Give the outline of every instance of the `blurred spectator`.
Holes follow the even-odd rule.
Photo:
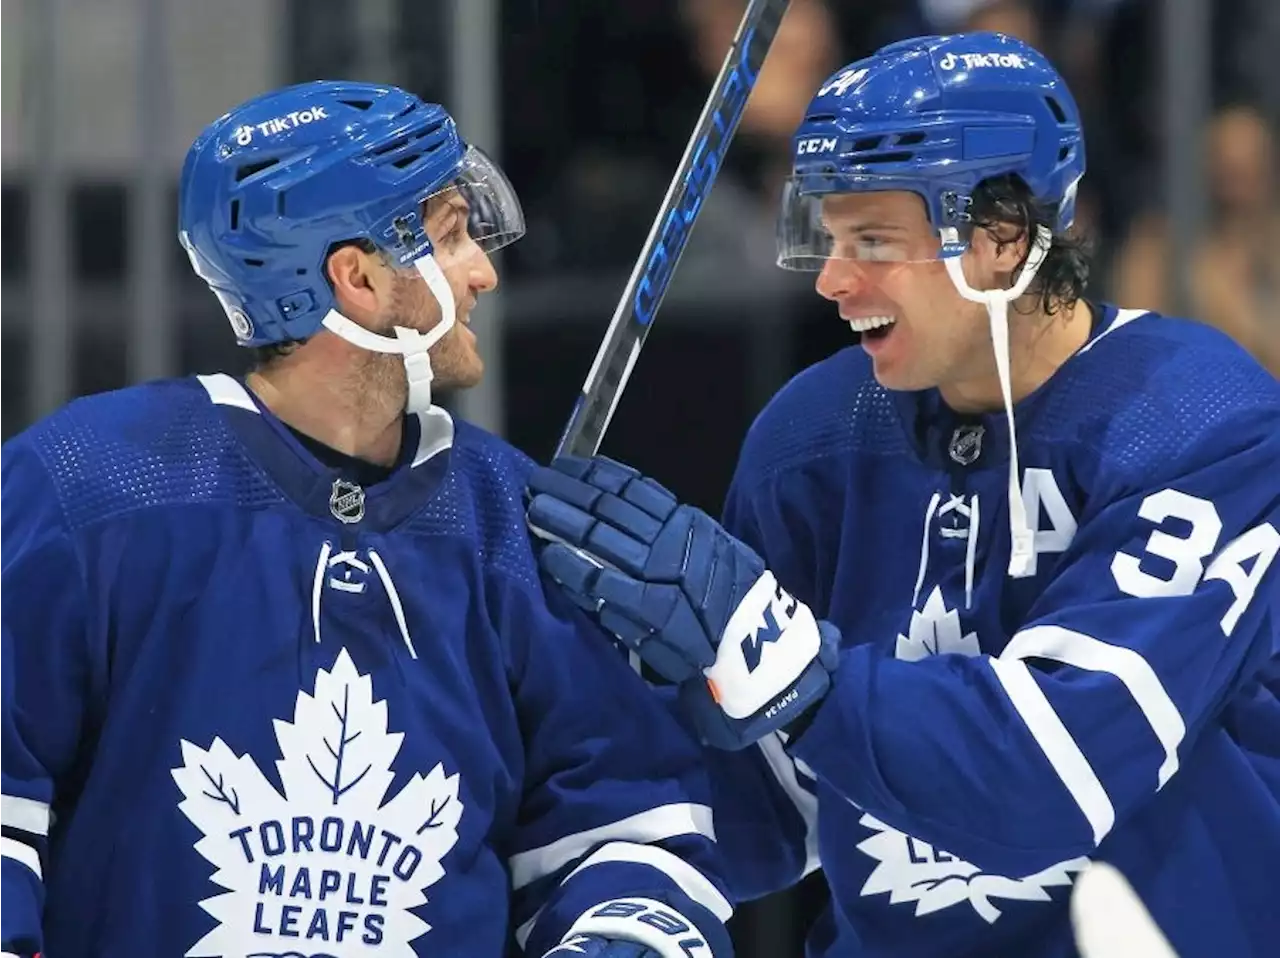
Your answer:
[[[1022,0],[921,0],[921,8],[932,27],[938,32],[966,32],[989,31],[1002,33],[1019,38],[1038,49],[1043,49],[1039,11],[1033,3]]]
[[[502,159],[523,202],[533,244],[514,244],[506,261],[509,278],[540,277],[561,271],[578,275],[595,275],[628,269],[647,232],[706,93],[686,45],[677,14],[678,0],[615,0],[609,3],[582,3],[575,0],[503,0],[504,23],[514,25],[502,31]]]
[[[781,188],[790,166],[790,140],[815,90],[842,62],[836,23],[826,0],[793,0],[783,19],[748,102],[725,166],[702,212],[677,282],[711,286],[743,282],[744,270],[749,281],[763,288],[778,288],[795,279],[772,268],[775,255],[774,229]],[[720,70],[745,6],[744,0],[680,0],[679,11],[692,55],[707,91]]]
[[[1104,179],[1108,235],[1119,237],[1128,234],[1133,217],[1160,203],[1160,176],[1154,175],[1171,145],[1164,142],[1165,105],[1162,100],[1162,19],[1169,0],[1075,0],[1083,5],[1094,3],[1104,5],[1106,15],[1095,25],[1100,47],[1094,68],[1099,128],[1090,145],[1093,174]],[[1280,5],[1273,0],[1203,0],[1207,5],[1211,86],[1208,97],[1215,106],[1233,103],[1274,104],[1277,92],[1269,88],[1274,66]],[[1092,148],[1105,139],[1105,156]]]
[[[509,41],[516,55],[530,57],[518,78],[520,108],[509,114],[505,157],[539,243],[511,254],[527,272],[560,271],[598,275],[629,268],[647,232],[704,101],[728,51],[746,4],[742,0],[626,0],[611,6],[552,4],[532,35]],[[704,207],[674,283],[715,295],[716,290],[745,283],[763,290],[787,287],[792,278],[774,268],[774,225],[781,184],[789,165],[789,141],[814,90],[843,62],[842,35],[827,0],[793,0],[767,57],[724,166]]]
[[[1274,373],[1280,376],[1280,207],[1277,203],[1275,137],[1261,113],[1245,105],[1219,110],[1205,135],[1212,216],[1206,235],[1197,243],[1189,279],[1192,315],[1224,330],[1257,356]],[[1157,309],[1168,308],[1168,225],[1162,213],[1152,212],[1138,217],[1123,249],[1116,273],[1116,298],[1122,305]]]
[[[753,187],[773,214],[782,181],[790,167],[790,139],[803,117],[805,107],[824,79],[844,62],[838,44],[837,25],[826,0],[793,0],[785,15],[747,105],[738,134],[740,146],[755,154],[756,166]],[[720,69],[744,10],[744,0],[681,0],[681,14],[689,33],[694,55],[708,86]]]

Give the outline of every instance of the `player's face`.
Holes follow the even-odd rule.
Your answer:
[[[909,390],[943,387],[991,367],[991,344],[984,307],[961,298],[937,255],[941,244],[920,196],[904,191],[834,194],[823,199],[822,220],[832,239],[832,253],[815,283],[818,293],[838,305],[840,317],[861,337],[861,344],[872,360],[876,379],[888,389]],[[979,289],[987,284],[985,278],[970,275],[970,283]]]
[[[450,286],[456,304],[456,323],[430,351],[434,383],[440,389],[466,388],[476,385],[483,376],[484,365],[477,346],[477,339],[470,327],[470,315],[479,295],[496,287],[497,275],[487,255],[470,236],[467,229],[468,208],[465,199],[454,190],[431,197],[424,206],[426,229],[434,248],[434,256]],[[417,271],[402,270],[397,272],[392,293],[392,326],[400,325],[426,332],[441,321],[441,306]]]

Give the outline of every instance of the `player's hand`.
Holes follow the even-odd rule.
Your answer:
[[[541,566],[587,611],[666,679],[681,684],[680,696],[705,741],[720,748],[740,748],[795,720],[827,692],[840,638],[834,626],[817,622],[809,608],[783,591],[758,555],[699,509],[680,505],[663,486],[608,458],[562,457],[531,476],[528,521],[534,532],[551,543],[541,552]]]
[[[574,935],[543,956],[543,958],[662,958],[661,954],[640,943],[606,938],[594,935]]]
[[[641,896],[607,900],[593,906],[575,921],[558,946],[545,954],[542,958],[572,958],[577,955],[595,958],[733,958],[731,941],[726,929],[717,921],[710,937],[669,904]]]

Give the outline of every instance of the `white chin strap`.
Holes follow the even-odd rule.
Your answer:
[[[374,333],[355,323],[334,310],[330,310],[321,322],[324,327],[355,346],[375,352],[402,355],[409,387],[406,411],[413,414],[424,413],[431,407],[431,384],[434,376],[427,351],[446,335],[456,322],[456,304],[449,284],[432,254],[428,253],[412,263],[441,306],[442,320],[426,333],[400,326],[394,327],[395,339]]]
[[[1019,459],[1016,439],[1011,384],[1008,315],[1008,305],[1024,293],[1036,275],[1052,243],[1052,233],[1040,226],[1017,281],[1010,289],[978,291],[972,288],[964,275],[960,255],[945,257],[944,263],[954,285],[965,299],[985,304],[988,312],[1000,387],[1008,425],[1010,456],[1008,492],[1012,545],[1008,574],[1018,579],[1032,573],[1034,556],[1034,531],[1030,528],[1021,489]],[[944,245],[959,245],[958,232],[952,227],[940,231]]]

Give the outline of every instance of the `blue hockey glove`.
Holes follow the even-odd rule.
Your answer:
[[[833,625],[817,622],[809,608],[781,589],[758,555],[702,511],[679,504],[668,490],[626,466],[605,458],[562,457],[531,475],[528,521],[534,533],[551,542],[542,552],[540,564],[578,603],[662,676],[681,685],[680,699],[707,744],[735,750],[791,723],[825,695],[836,663],[839,634]]]
[[[543,956],[543,958],[661,958],[660,954],[640,943],[610,939],[592,935],[574,935]]]
[[[627,897],[607,901],[593,907],[580,917],[567,932],[559,946],[547,953],[542,958],[572,958],[577,955],[592,958],[732,958],[728,933],[718,924],[715,950],[695,924],[665,903],[643,897]]]

